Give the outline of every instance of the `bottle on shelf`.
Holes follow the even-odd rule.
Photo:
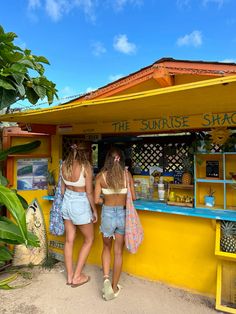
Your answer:
[[[165,199],[165,190],[163,181],[163,177],[161,176],[159,180],[158,187],[158,196],[159,200],[164,201]]]

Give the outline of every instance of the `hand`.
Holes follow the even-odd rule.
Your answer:
[[[93,211],[93,223],[96,223],[98,219],[98,216],[97,211]]]

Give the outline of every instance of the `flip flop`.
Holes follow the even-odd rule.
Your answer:
[[[66,285],[71,285],[73,283],[67,282]]]
[[[114,293],[115,298],[118,297],[119,294],[122,288],[122,286],[118,284],[117,283],[117,288],[118,288],[117,292]]]
[[[91,277],[90,279],[90,276],[87,276],[87,280],[84,281],[80,283],[76,284],[71,283],[71,287],[74,288],[81,286],[85,284],[90,281]]]
[[[106,301],[114,299],[115,295],[114,297],[114,292],[112,288],[111,283],[109,279],[105,279],[103,284],[103,288],[102,290],[104,294],[103,293],[103,297]]]

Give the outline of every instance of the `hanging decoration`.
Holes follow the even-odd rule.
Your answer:
[[[228,140],[231,134],[231,131],[225,127],[221,127],[219,128],[215,128],[210,131],[209,130],[210,138],[213,144],[222,145]]]

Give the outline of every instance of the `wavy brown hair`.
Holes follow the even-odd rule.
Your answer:
[[[101,171],[106,173],[106,182],[109,188],[113,189],[116,191],[122,189],[124,186],[124,175],[125,163],[124,154],[120,149],[115,147],[110,149],[107,154],[106,157],[105,161],[104,166]]]
[[[77,161],[80,165],[86,167],[90,166],[90,162],[89,162],[86,154],[85,151],[80,149],[76,148],[76,144],[74,147],[72,147],[68,155],[64,161],[64,166],[65,164],[64,171],[63,171],[66,178],[70,178],[72,175],[73,161]]]

